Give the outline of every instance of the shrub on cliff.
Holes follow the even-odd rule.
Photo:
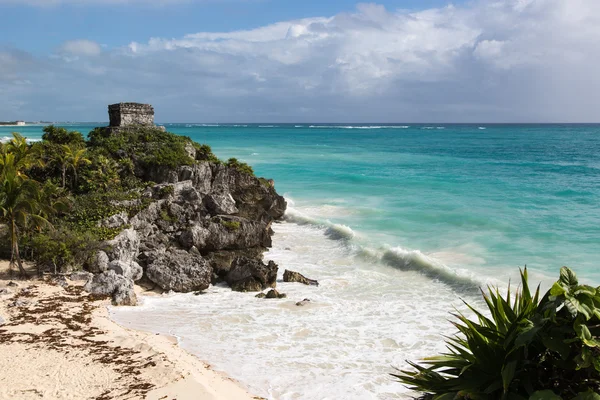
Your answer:
[[[460,332],[447,340],[448,353],[426,359],[422,365],[410,363],[416,370],[404,370],[392,375],[411,388],[421,392],[434,399],[523,399],[538,400],[600,399],[600,341],[596,339],[600,334],[600,288],[579,284],[575,275],[570,269],[562,267],[559,281],[540,299],[538,288],[532,296],[527,280],[527,270],[521,273],[522,289],[511,298],[510,288],[505,298],[496,289],[483,296],[488,308],[489,317],[469,306],[478,319],[472,320],[459,313],[455,314],[458,320],[454,324]]]
[[[140,163],[142,167],[147,168],[157,167],[174,168],[185,165],[191,165],[194,161],[186,150],[186,144],[191,144],[190,139],[163,131],[155,127],[131,127],[121,132],[113,132],[104,128],[97,128],[89,133],[89,146],[106,156],[116,159],[128,158]]]
[[[238,161],[236,158],[231,158],[227,161],[226,165],[231,168],[234,168],[239,171],[253,176],[254,172],[251,166],[243,162]]]

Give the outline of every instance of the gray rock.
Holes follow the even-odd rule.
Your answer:
[[[2,318],[4,317],[0,316],[0,326],[2,326],[7,322]]]
[[[301,283],[307,285],[312,285],[319,286],[319,284],[317,280],[310,279],[305,277],[301,274],[300,273],[288,270],[285,270],[283,276],[283,281],[286,282],[296,282]]]
[[[117,260],[128,263],[135,261],[139,254],[140,240],[138,233],[132,228],[121,231],[113,240],[106,242],[110,249],[106,253],[111,261]]]
[[[8,304],[8,307],[24,307],[29,305],[30,303],[30,301],[22,299],[17,299]]]
[[[86,283],[83,289],[94,295],[103,296],[111,296],[113,305],[122,306],[120,305],[133,306],[137,304],[137,298],[134,291],[134,286],[132,280],[121,275],[117,275],[114,270],[110,270],[97,275],[96,275]]]
[[[86,271],[78,271],[70,274],[69,279],[72,281],[76,281],[87,282],[94,275]]]
[[[5,295],[11,294],[11,291],[7,288],[1,288],[0,291],[0,296]]]
[[[237,257],[233,262],[230,270],[225,279],[234,291],[260,291],[270,287],[273,288],[276,286],[276,282],[278,266],[272,260],[266,265],[261,261],[244,257]]]
[[[266,295],[265,297],[268,299],[277,299],[286,298],[287,296],[286,294],[280,293],[275,289],[271,289]]]
[[[146,271],[147,278],[165,290],[172,290],[176,292],[181,292],[202,291],[210,286],[212,275],[212,269],[206,260],[197,254],[193,254],[181,249],[172,249],[163,253],[152,253],[148,254]]]
[[[15,282],[12,281],[8,283],[7,286],[12,287],[17,287],[20,285]]]
[[[212,193],[206,196],[204,200],[207,208],[212,214],[221,215],[230,215],[237,214],[238,210],[236,207],[236,203],[230,193],[226,192],[219,193]]]
[[[54,276],[50,276],[47,281],[51,284],[63,287],[63,288],[68,286],[68,283],[64,275],[55,275]]]
[[[192,225],[191,227],[181,234],[179,238],[179,242],[184,248],[188,248],[195,247],[198,249],[203,249],[207,247],[207,241],[211,234],[209,230],[200,225]]]
[[[128,213],[122,212],[117,214],[116,214],[109,217],[102,221],[100,225],[109,228],[117,228],[128,224],[129,222],[129,218],[127,214]]]
[[[266,297],[266,294],[261,292],[254,297],[259,298],[261,299]]]
[[[95,256],[89,267],[90,271],[94,273],[99,273],[107,271],[110,260],[106,252],[102,251],[98,251]]]
[[[304,306],[310,303],[311,300],[309,299],[305,299],[301,301],[296,303],[296,306]]]
[[[143,270],[141,266],[137,262],[133,261],[129,262],[129,263],[121,261],[116,260],[109,263],[108,269],[115,271],[119,275],[123,275],[123,276],[132,280],[135,282],[139,281],[143,275]]]

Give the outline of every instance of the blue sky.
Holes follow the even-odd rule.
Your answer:
[[[53,5],[51,0],[44,6],[34,6],[15,0],[4,4],[0,0],[0,13],[2,20],[0,27],[0,42],[4,45],[23,49],[38,54],[48,53],[66,41],[76,38],[86,38],[110,47],[124,45],[132,41],[145,41],[152,37],[177,37],[199,31],[228,31],[254,28],[284,20],[334,15],[343,12],[352,12],[356,8],[357,0],[237,0],[189,1],[172,4],[148,4],[132,3],[106,5],[99,1],[95,4],[88,4],[84,1]],[[449,4],[443,0],[392,0],[378,3],[389,9],[402,9],[417,10]],[[460,0],[452,3],[460,4]]]
[[[421,122],[600,122],[600,83],[597,71],[600,55],[600,0],[475,0],[450,2],[435,0],[392,0],[363,3],[346,0],[323,1],[249,0],[0,0],[0,120],[26,119],[93,121],[106,120],[106,104],[122,101],[152,102],[159,121],[214,122]]]

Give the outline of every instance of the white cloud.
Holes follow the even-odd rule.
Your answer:
[[[93,41],[82,39],[74,40],[68,41],[62,44],[58,50],[59,53],[66,56],[96,56],[100,55],[102,51],[102,47],[97,43]]]
[[[597,106],[600,102],[600,80],[595,70],[600,61],[600,2],[596,0],[482,0],[463,6],[451,6],[415,12],[391,11],[377,4],[361,4],[354,13],[342,13],[334,16],[280,22],[251,30],[227,32],[198,32],[178,38],[154,38],[142,43],[133,42],[116,49],[102,49],[95,42],[73,41],[62,46],[63,61],[27,72],[11,69],[12,79],[31,81],[49,96],[63,96],[65,114],[76,97],[85,94],[77,106],[102,119],[105,103],[130,99],[154,103],[159,119],[179,120],[264,121],[268,120],[471,121],[530,121],[549,120],[582,121],[598,120]],[[21,99],[29,100],[29,107],[35,108],[31,91],[22,91]],[[3,59],[0,51],[0,73],[3,69]]]

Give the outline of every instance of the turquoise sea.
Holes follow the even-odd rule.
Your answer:
[[[600,125],[426,125],[422,124],[378,125],[295,124],[233,125],[165,124],[168,130],[210,145],[220,158],[235,157],[251,165],[258,175],[274,179],[278,190],[290,203],[285,222],[275,225],[274,248],[265,255],[279,263],[281,269],[294,269],[322,282],[319,289],[280,284],[290,301],[269,303],[219,287],[212,288],[207,296],[175,295],[147,301],[141,308],[113,310],[113,317],[123,324],[178,336],[183,346],[241,381],[259,395],[275,399],[356,398],[405,398],[408,391],[387,377],[392,365],[405,366],[404,360],[422,357],[443,349],[440,335],[449,333],[448,311],[463,298],[477,302],[476,288],[489,283],[504,286],[518,275],[518,267],[528,265],[532,279],[547,286],[557,277],[560,266],[570,265],[584,282],[600,285]],[[40,138],[41,126],[18,128],[30,139]],[[306,296],[313,301],[310,307],[301,309],[293,304]],[[17,128],[0,127],[0,138]],[[70,126],[87,134],[91,126]]]

